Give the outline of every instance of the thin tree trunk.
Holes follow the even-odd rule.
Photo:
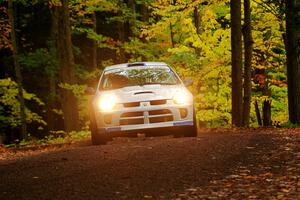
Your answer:
[[[251,19],[251,13],[250,0],[244,0],[244,32],[243,30],[244,36],[244,49],[245,47],[244,56],[245,61],[244,64],[244,83],[243,114],[243,126],[248,128],[249,124],[250,115],[251,101],[251,64],[252,60],[253,44],[252,34]]]
[[[258,103],[259,102],[255,101],[255,110],[258,123],[259,126],[262,126],[262,121],[260,112]]]
[[[55,75],[54,73],[49,75],[49,93],[47,101],[47,114],[46,118],[47,126],[48,130],[54,130],[56,129],[55,118],[55,114],[53,111],[54,108],[55,110],[56,92],[56,80]]]
[[[201,32],[201,17],[198,6],[195,6],[194,9],[194,21],[197,35],[198,33],[198,36]]]
[[[300,2],[293,0],[286,0],[286,14],[287,48],[287,64],[288,86],[288,92],[289,114],[289,118],[291,122],[300,125],[300,82],[299,84],[300,76],[300,12],[299,14],[300,6]]]
[[[169,27],[170,25],[170,37],[172,46],[174,49],[175,45],[174,37],[173,26],[171,22],[170,21]]]
[[[97,69],[98,65],[97,60],[97,51],[98,47],[97,42],[96,40],[91,41],[93,42],[92,47],[92,68],[93,70]],[[93,25],[93,30],[96,34],[97,32],[97,19],[96,14],[94,11],[92,15]]]
[[[242,125],[242,111],[243,107],[242,88],[242,37],[241,14],[241,0],[232,0],[230,1],[231,13],[231,40],[232,56],[231,61],[232,59],[232,123],[234,126],[241,127]]]
[[[57,93],[58,93],[56,84],[58,79],[57,76],[57,71],[53,71],[48,75],[49,91],[49,92],[47,100],[47,114],[46,118],[47,126],[48,130],[59,130],[62,128],[56,123],[55,123],[57,115],[53,111],[53,109],[59,109],[61,108],[57,108],[58,98]],[[58,9],[54,7],[50,10],[51,12],[51,44],[50,48],[57,48],[58,30],[59,29],[58,24],[58,18],[59,18],[58,14]]]
[[[285,49],[287,52],[287,41],[286,32],[284,24],[284,23],[283,19],[281,23],[280,21],[279,27],[279,31],[282,32],[282,38],[284,42]]]
[[[53,18],[53,23],[57,25],[54,31],[54,39],[56,44],[57,56],[59,64],[59,78],[61,83],[74,84],[76,83],[74,58],[72,50],[71,32],[70,27],[69,15],[68,4],[68,0],[60,0],[61,4],[56,6],[52,8]],[[73,93],[69,90],[61,88],[60,93],[60,101],[63,113],[64,121],[64,128],[66,132],[75,131],[73,130],[78,130],[79,126],[78,125],[78,108],[77,101]]]
[[[119,41],[123,44],[125,41],[125,25],[123,21],[119,21],[117,25],[118,31],[118,37]],[[119,49],[119,62],[122,63],[126,62],[126,58],[124,49],[121,46]],[[121,15],[121,13],[118,14]]]
[[[135,0],[128,0],[128,6],[130,9],[132,13],[129,21],[129,36],[133,37],[136,33],[136,9]]]
[[[264,100],[263,105],[263,126],[268,127],[272,125],[271,118],[271,101],[269,100]]]
[[[149,21],[149,10],[147,6],[147,3],[145,2],[141,4],[141,18],[142,22],[148,23]]]
[[[13,0],[9,0],[8,3],[8,14],[11,27],[11,37],[12,47],[14,66],[15,74],[16,78],[16,82],[18,87],[18,98],[20,105],[20,110],[21,130],[21,138],[19,139],[26,139],[27,135],[26,117],[25,108],[25,103],[24,99],[23,94],[22,77],[20,64],[18,58],[18,51],[16,35],[15,26],[14,12],[13,5]]]
[[[172,48],[176,47],[175,46],[174,32],[172,23],[171,20],[169,24],[170,32],[170,37]],[[174,0],[169,3],[173,6],[174,6],[178,3],[176,2],[178,1]]]
[[[200,14],[198,6],[195,6],[194,9],[194,22],[196,30],[197,35],[200,35],[201,33],[201,14]],[[197,56],[200,57],[201,51],[201,49],[197,47],[195,50]]]

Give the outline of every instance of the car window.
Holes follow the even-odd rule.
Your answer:
[[[119,69],[111,70],[104,73],[100,86],[100,89],[104,90],[108,90],[117,89],[130,86],[140,86],[154,84],[169,85],[173,85],[181,83],[178,78],[170,68],[166,67],[161,68],[159,67],[129,67],[131,68]]]

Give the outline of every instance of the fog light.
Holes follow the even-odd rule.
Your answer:
[[[180,112],[181,118],[186,118],[188,114],[188,110],[185,108],[179,108]]]
[[[112,122],[112,114],[106,114],[108,115],[104,115],[104,120],[105,124],[111,124]]]

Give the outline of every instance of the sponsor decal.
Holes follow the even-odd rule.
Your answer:
[[[192,126],[193,125],[193,121],[187,121],[185,122],[174,122],[173,125],[176,126]]]
[[[121,127],[112,127],[108,128],[100,128],[98,131],[101,133],[108,133],[117,131],[121,131]]]
[[[121,131],[121,127],[113,127],[109,128],[106,128],[106,132],[110,132]]]

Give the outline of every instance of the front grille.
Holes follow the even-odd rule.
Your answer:
[[[171,114],[171,111],[167,109],[163,109],[159,110],[153,110],[149,111],[149,115],[158,115]]]
[[[156,100],[150,101],[150,105],[163,105],[167,103],[167,100],[163,99],[165,100]]]
[[[128,103],[124,103],[124,105],[123,103],[124,107],[139,107],[140,106],[140,102],[132,102]]]
[[[121,119],[120,121],[120,125],[131,125],[144,124],[144,118],[136,118],[136,119],[134,118],[132,119]]]
[[[119,125],[137,125],[147,123],[157,123],[173,121],[174,119],[172,112],[168,109],[161,109],[157,110],[143,111],[130,112],[126,112],[122,114],[121,114],[119,123],[121,124]],[[147,117],[148,115],[148,118],[145,118],[145,116]]]
[[[120,120],[120,125],[129,125],[144,124],[144,112],[142,111],[138,111],[134,112],[126,112],[122,114],[121,113]]]
[[[149,118],[149,122],[151,123],[155,123],[166,122],[173,121],[173,116],[162,116],[160,117],[153,117]]]
[[[139,112],[127,112],[122,114],[121,117],[121,118],[132,117],[137,117],[142,116],[145,114],[141,111]]]
[[[159,110],[153,110],[149,111],[149,122],[152,123],[156,123],[172,121],[174,120],[173,116],[170,110],[166,109],[161,109]]]

